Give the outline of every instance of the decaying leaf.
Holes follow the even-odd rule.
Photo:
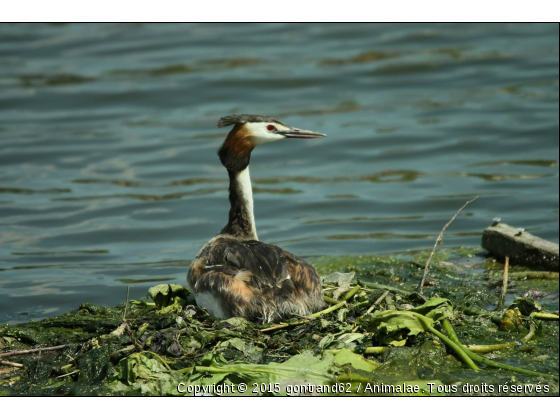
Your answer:
[[[408,337],[417,335],[425,330],[424,326],[414,314],[417,313],[425,316],[433,327],[434,322],[438,322],[444,319],[449,319],[453,318],[453,308],[451,303],[448,299],[442,298],[431,298],[425,303],[408,311],[400,311],[392,310],[375,312],[370,318],[367,325],[367,330],[376,333],[381,343],[396,346],[401,346],[405,345]]]
[[[159,360],[145,353],[135,353],[121,360],[116,367],[114,372],[109,379],[109,386],[116,390],[123,391],[138,391],[144,394],[163,395],[177,395],[177,384],[183,381],[185,375],[180,373],[171,371]]]
[[[337,285],[337,289],[333,293],[333,298],[338,300],[340,296],[351,288],[351,282],[355,276],[355,272],[351,271],[353,272],[348,273],[344,273],[336,272],[330,275],[323,279],[323,282],[327,284],[333,284]]]
[[[376,333],[381,344],[389,344],[395,346],[402,346],[406,344],[406,341],[409,336],[414,336],[424,331],[423,325],[413,313],[406,311],[389,310],[374,313],[369,320],[366,328],[370,331]]]
[[[195,372],[191,378],[191,384],[213,383],[218,383],[227,379],[233,383],[280,383],[280,394],[286,393],[286,385],[295,380],[318,385],[330,384],[335,378],[337,368],[334,362],[334,356],[328,353],[321,358],[306,351],[291,358],[283,363],[271,363],[263,365],[234,362],[228,364],[220,353],[215,353],[204,358],[201,362],[201,366],[195,367]],[[251,394],[251,388],[246,392]]]
[[[174,298],[186,299],[189,296],[190,292],[186,287],[176,284],[162,284],[152,287],[148,290],[148,294],[156,304],[159,310],[176,302],[177,302]]]
[[[538,312],[542,311],[542,306],[539,302],[534,299],[530,297],[517,297],[511,304],[508,309],[518,309],[521,314],[525,316],[530,316],[532,312]]]

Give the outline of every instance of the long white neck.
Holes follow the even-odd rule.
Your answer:
[[[258,240],[254,216],[252,187],[250,177],[249,166],[240,171],[234,171],[228,170],[230,179],[229,198],[231,206],[228,223],[221,232],[248,239]]]
[[[257,234],[255,220],[254,215],[253,198],[253,194],[251,181],[250,176],[249,165],[244,170],[236,174],[238,183],[239,187],[240,185],[241,197],[245,204],[247,214],[249,218],[250,227],[252,234],[256,240],[258,239]]]

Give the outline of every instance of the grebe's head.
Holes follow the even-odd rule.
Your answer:
[[[244,169],[249,163],[251,151],[258,145],[272,142],[288,138],[317,138],[327,136],[324,134],[312,131],[299,129],[285,124],[274,118],[267,116],[244,114],[222,117],[218,122],[218,128],[234,125],[223,144],[218,153],[222,163],[227,169],[238,170]]]
[[[326,135],[321,133],[295,128],[283,123],[276,119],[271,117],[258,115],[240,114],[242,115],[232,115],[221,118],[218,122],[218,127],[220,128],[231,125],[235,125],[232,131],[239,130],[243,132],[243,137],[248,138],[254,146],[279,140],[286,138],[312,138],[325,137]]]

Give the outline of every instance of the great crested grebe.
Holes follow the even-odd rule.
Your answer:
[[[218,152],[222,165],[227,169],[230,180],[229,189],[230,212],[227,225],[203,247],[192,262],[187,277],[188,283],[195,296],[198,307],[204,308],[212,315],[219,318],[242,317],[263,323],[276,321],[285,316],[310,314],[324,307],[324,303],[320,277],[312,266],[282,248],[258,241],[254,218],[252,190],[249,172],[249,163],[252,150],[258,145],[272,142],[287,138],[312,138],[325,137],[325,134],[293,128],[271,117],[245,114],[222,117],[217,124],[219,128],[234,125]]]

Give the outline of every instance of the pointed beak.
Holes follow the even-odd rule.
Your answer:
[[[284,135],[287,138],[315,138],[326,137],[326,134],[316,132],[312,131],[297,129],[299,128],[295,128],[291,128],[283,131],[279,131],[279,135],[280,134]]]

